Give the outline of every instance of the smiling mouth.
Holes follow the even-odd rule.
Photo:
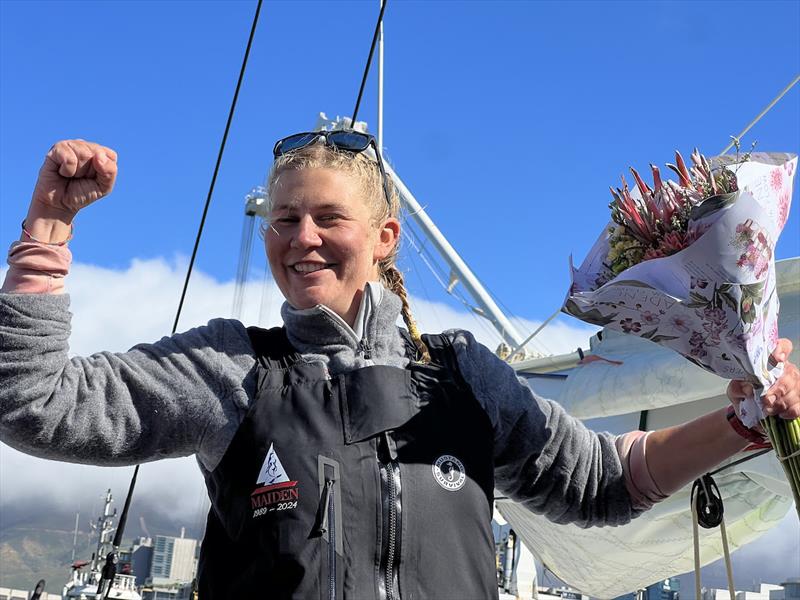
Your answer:
[[[312,273],[322,270],[332,268],[334,265],[331,263],[321,263],[301,262],[290,266],[290,269],[297,273],[301,274],[305,274]]]

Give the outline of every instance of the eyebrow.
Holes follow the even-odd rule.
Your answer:
[[[326,203],[314,206],[313,211],[323,211],[330,210],[345,211],[348,207],[346,203],[326,202]],[[290,211],[296,209],[298,202],[295,200],[289,200],[288,202],[284,202],[272,206],[270,212],[279,211]]]

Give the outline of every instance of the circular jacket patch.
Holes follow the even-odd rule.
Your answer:
[[[449,491],[455,491],[463,487],[466,479],[465,471],[463,463],[457,458],[451,455],[441,455],[432,466],[432,472],[435,480],[441,487]]]

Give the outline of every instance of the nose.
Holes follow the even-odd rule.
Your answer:
[[[311,215],[305,215],[299,220],[293,237],[291,243],[292,247],[299,248],[303,248],[316,247],[321,245],[321,239],[318,232],[318,228]]]

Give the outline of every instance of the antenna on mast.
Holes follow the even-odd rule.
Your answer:
[[[383,153],[383,78],[384,54],[383,19],[379,24],[378,55],[378,110],[377,133],[377,140],[378,150]],[[385,0],[378,0],[382,11]]]

